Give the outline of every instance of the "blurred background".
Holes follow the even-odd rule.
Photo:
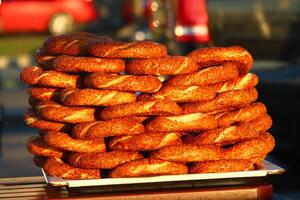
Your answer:
[[[23,113],[27,105],[26,86],[19,81],[19,73],[22,68],[34,64],[32,55],[36,49],[40,47],[47,37],[76,31],[86,31],[102,35],[107,35],[119,40],[140,40],[149,39],[164,43],[168,46],[170,54],[176,55],[180,54],[184,55],[194,49],[206,46],[218,46],[241,45],[251,52],[255,60],[253,71],[259,75],[260,79],[259,90],[260,100],[266,104],[274,122],[271,132],[277,139],[277,147],[268,158],[288,169],[286,174],[273,178],[275,193],[287,195],[289,199],[300,198],[300,190],[298,182],[300,177],[298,164],[300,160],[300,98],[300,0],[171,0],[122,0],[118,1],[98,0],[2,0],[0,8],[0,133],[0,177],[41,176],[40,170],[34,166],[30,155],[26,150],[26,141],[29,136],[37,134],[35,130],[26,127],[23,121]]]

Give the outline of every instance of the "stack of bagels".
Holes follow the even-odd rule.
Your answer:
[[[48,175],[70,179],[90,179],[103,177],[134,177],[196,173],[208,173],[253,170],[258,168],[266,156],[275,146],[274,138],[266,131],[272,126],[272,121],[263,103],[257,102],[258,94],[255,88],[258,82],[258,76],[249,72],[254,62],[249,52],[240,47],[218,47],[197,49],[185,56],[169,56],[164,45],[150,41],[123,42],[115,41],[106,36],[100,36],[88,33],[80,32],[49,38],[35,54],[36,66],[27,67],[20,74],[21,81],[29,85],[28,91],[30,107],[24,117],[28,126],[39,129],[39,135],[29,138],[27,146],[29,152],[33,154],[35,164],[43,168]]]

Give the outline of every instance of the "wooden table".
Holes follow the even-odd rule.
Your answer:
[[[160,186],[153,184],[136,188],[135,186],[122,186],[112,189],[108,188],[104,190],[103,189],[91,188],[70,189],[65,187],[51,187],[46,185],[43,177],[27,177],[23,178],[12,178],[0,179],[0,198],[15,199],[27,200],[28,199],[105,199],[114,200],[118,199],[135,200],[141,199],[146,200],[181,199],[190,200],[203,199],[207,200],[212,199],[236,200],[237,199],[272,199],[272,185],[259,179],[255,179],[246,184],[238,185],[221,184],[221,186],[204,186],[197,182],[185,183],[170,183],[168,189],[168,185]]]

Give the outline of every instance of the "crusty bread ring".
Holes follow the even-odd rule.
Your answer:
[[[182,56],[168,56],[159,58],[139,59],[134,59],[128,62],[126,68],[126,70],[130,73],[128,74],[143,75],[171,75],[186,74],[194,72],[198,70],[198,66],[197,65],[191,58]]]
[[[86,122],[95,121],[95,110],[94,108],[82,107],[66,107],[54,102],[50,101],[40,101],[35,105],[35,109],[36,113],[43,117],[43,118],[59,122],[75,124],[74,123]]]
[[[95,169],[99,168],[104,169],[110,169],[127,162],[139,159],[142,159],[143,157],[140,153],[132,151],[122,151],[116,150],[116,151],[97,153],[71,153],[68,157],[68,163],[72,166],[82,168],[88,168]]]
[[[205,69],[202,69],[193,73],[184,75],[180,75],[174,76],[169,79],[166,84],[175,86],[184,85],[184,86],[193,85],[203,86],[227,81],[238,78],[238,72],[237,65],[233,63],[228,62],[221,65],[217,66],[210,67]]]
[[[193,51],[188,54],[189,57],[193,58],[200,68],[208,67],[217,65],[222,64],[229,61],[237,63],[238,68],[240,73],[244,74],[248,72],[251,68],[253,64],[253,59],[250,53],[245,49],[239,46],[231,46],[229,47],[217,47],[201,48]]]
[[[75,88],[80,86],[79,76],[75,75],[71,75],[60,72],[52,71],[43,71],[40,67],[33,66],[24,68],[20,75],[20,78],[24,83],[32,85],[36,85],[49,87],[68,88]]]
[[[154,132],[150,132],[150,133],[146,132],[138,135],[132,136],[125,136],[115,137],[110,141],[109,146],[112,149],[122,150],[126,151],[130,150],[137,151],[144,151],[155,150],[160,148],[164,146],[173,145],[182,143],[180,135],[182,134],[173,132],[171,133]]]
[[[158,159],[149,158],[145,158],[147,159],[144,159],[133,161],[120,165],[110,171],[109,177],[115,178],[128,177],[139,177],[150,176],[167,175],[186,174],[188,173],[188,169],[186,165],[184,164],[171,162]]]
[[[29,87],[26,92],[28,92],[26,93],[34,98],[34,99],[39,100],[46,100],[59,101],[60,93],[61,89],[59,88],[51,88],[43,87],[31,86],[33,87]]]
[[[272,135],[268,133],[261,133],[258,137],[247,139],[233,145],[231,147],[223,148],[220,146],[212,144],[200,145],[199,146],[190,144],[174,145],[163,147],[159,150],[153,153],[152,153],[151,157],[160,159],[165,160],[177,162],[196,162],[213,160],[230,159],[249,159],[263,155],[268,153],[273,150],[275,145],[275,141]]]
[[[270,133],[266,132],[265,133],[261,133],[258,137],[254,138],[251,138],[238,143],[228,148],[224,149],[223,150],[223,158],[226,159],[248,159],[261,156],[266,154],[270,152],[274,149],[275,145],[275,139]]]
[[[262,103],[258,102],[256,102],[237,110],[227,112],[223,114],[216,115],[217,123],[218,121],[218,126],[226,127],[234,123],[239,122],[251,121],[267,112],[266,106]]]
[[[112,41],[111,37],[105,36],[100,36],[93,34],[85,32],[76,32],[74,33],[51,37],[43,43],[43,48],[47,53],[55,55],[63,55],[61,54],[70,55],[85,55],[87,54],[86,47],[90,42],[103,41],[101,42],[108,41]]]
[[[228,160],[206,161],[193,163],[193,165],[189,167],[189,173],[222,173],[226,172],[245,171],[255,170],[254,164],[251,160],[239,159],[230,159]]]
[[[63,152],[60,150],[49,146],[43,141],[41,137],[37,136],[31,136],[27,141],[27,148],[30,153],[34,155],[48,157],[56,157],[60,158],[63,157]]]
[[[76,168],[69,165],[65,163],[60,159],[59,158],[49,157],[45,162],[43,166],[44,171],[49,175],[52,176],[56,177],[60,177],[64,179],[97,179],[101,178],[100,171],[99,169],[86,169]]]
[[[250,88],[252,89],[242,90],[236,90],[220,93],[213,99],[208,101],[193,103],[186,103],[181,106],[183,113],[192,113],[199,112],[206,113],[218,110],[222,110],[228,108],[240,108],[249,104],[255,101],[258,97],[258,93],[256,89],[254,88]]]
[[[177,115],[181,113],[181,108],[175,103],[176,102],[163,100],[164,101],[157,100],[153,100],[155,101],[142,101],[126,104],[108,107],[104,108],[102,112],[101,113],[101,117],[104,119],[116,118],[121,117],[136,116],[161,115]]]
[[[100,138],[92,140],[82,140],[74,139],[69,135],[63,132],[52,131],[48,131],[44,133],[43,138],[43,139],[49,146],[68,151],[78,152],[87,153],[96,153],[105,152],[106,150],[105,144],[103,138]]]
[[[53,62],[52,69],[56,71],[67,72],[89,72],[110,73],[116,73],[121,72],[125,70],[125,61],[120,59],[107,59],[88,57],[78,57],[63,55],[58,57],[53,60]]]
[[[29,96],[28,99],[28,104],[32,107],[30,108],[34,109],[36,105],[36,104],[40,101],[36,99],[31,96]]]
[[[103,42],[99,41],[101,42],[94,42],[89,44],[88,47],[88,51],[92,56],[108,58],[147,58],[162,57],[167,55],[167,49],[164,45],[150,41],[146,41],[124,42],[120,42],[116,41],[112,42]]]
[[[210,88],[211,87],[201,86],[163,86],[160,90],[152,95],[154,99],[165,99],[172,100],[178,103],[190,102],[205,101],[213,99],[216,95],[216,91]],[[143,99],[141,96],[139,99]]]
[[[24,114],[24,120],[27,125],[32,128],[35,128],[43,130],[49,130],[58,131],[69,132],[71,129],[71,125],[69,124],[62,123],[46,120],[41,118],[32,111],[34,110],[28,109]]]
[[[238,90],[249,89],[256,86],[258,83],[258,78],[255,74],[251,73],[247,73],[247,74],[240,76],[236,79],[230,80],[226,82],[221,83],[217,83],[209,86],[212,90],[218,93],[225,92],[225,91]]]
[[[60,99],[63,104],[67,106],[112,106],[126,103],[130,103],[135,102],[137,96],[133,93],[117,91],[106,90],[88,89],[70,89],[68,88],[61,91],[61,97]]]
[[[266,131],[271,127],[272,123],[271,117],[266,114],[264,114],[260,116],[251,121],[241,123],[235,126],[223,127],[203,132],[195,136],[189,135],[187,136],[185,140],[184,140],[186,144],[192,144],[196,145],[209,144],[222,144],[220,145],[230,144],[250,138],[258,137],[259,136],[261,132],[265,132]]]
[[[258,117],[253,120],[252,120],[248,122],[242,122],[238,123],[238,125],[255,131],[258,132],[264,132],[269,129],[271,128],[272,124],[272,120],[270,116],[266,113]]]
[[[75,125],[72,131],[73,137],[74,137],[78,139],[90,139],[102,137],[116,136],[129,135],[135,135],[140,134],[144,132],[144,127],[140,122],[140,121],[134,118],[115,118],[105,121],[100,121],[81,123]]]
[[[145,129],[146,127],[146,131],[153,132],[171,132],[176,131],[174,132],[189,131],[194,131],[207,130],[212,129],[217,127],[217,122],[214,116],[209,114],[195,113],[191,113],[193,114],[187,114],[175,116],[158,116],[153,119],[153,120],[146,124]]]
[[[44,69],[50,69],[52,66],[53,60],[57,57],[52,55],[51,55],[45,52],[45,50],[41,48],[39,48],[39,50],[38,48],[34,54],[35,62],[36,62],[38,66],[42,67]]]
[[[121,75],[113,74],[108,74],[94,73],[92,74],[87,76],[84,80],[86,86],[88,87],[102,89],[106,89],[123,91],[134,92],[136,91],[150,93],[156,92],[161,88],[162,84],[160,80],[155,76],[148,75],[146,76]]]
[[[215,145],[210,144],[208,145],[202,145],[198,146],[189,144],[184,144],[180,145],[172,145],[163,147],[160,149],[152,153],[151,157],[154,158],[171,161],[178,162],[194,162],[212,160],[218,160],[222,158],[222,154],[223,152],[221,148]]]

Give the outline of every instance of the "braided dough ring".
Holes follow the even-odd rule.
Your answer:
[[[238,143],[230,147],[223,150],[223,158],[226,159],[250,159],[255,157],[259,157],[266,154],[270,152],[274,149],[275,145],[275,139],[270,133],[266,132],[265,133],[261,133],[258,137],[254,138],[251,138]]]
[[[129,61],[126,67],[126,70],[130,73],[128,74],[143,75],[169,75],[188,74],[194,72],[198,70],[198,66],[197,65],[193,60],[188,57],[180,56],[167,56],[165,57],[158,58],[140,59],[136,59]]]
[[[66,72],[89,72],[110,73],[114,73],[121,72],[125,70],[125,61],[120,59],[107,59],[88,57],[78,57],[62,55],[57,57],[53,61],[52,69],[57,71]]]
[[[103,138],[99,139],[91,140],[80,140],[71,138],[68,134],[61,132],[52,131],[48,131],[44,133],[43,138],[43,139],[49,146],[68,151],[78,152],[87,153],[94,153],[105,152],[106,150],[105,144]]]
[[[131,136],[125,136],[115,137],[110,141],[109,146],[111,149],[129,151],[127,150],[140,151],[144,151],[155,150],[160,148],[164,146],[173,145],[182,143],[181,138],[181,134],[177,133],[162,133],[155,132],[151,133],[144,133],[139,135]]]
[[[166,146],[155,152],[150,157],[176,162],[197,162],[214,160],[229,159],[249,159],[263,155],[264,155],[272,151],[275,145],[275,141],[272,135],[268,133],[261,133],[258,137],[245,140],[226,148],[222,148],[221,146],[211,144],[201,145],[199,146],[187,144],[179,145]]]
[[[45,162],[43,166],[44,171],[49,175],[52,176],[56,177],[60,177],[64,179],[97,179],[101,178],[99,169],[82,169],[73,167],[65,163],[60,159],[59,158],[49,157]]]
[[[71,166],[82,168],[88,168],[95,169],[99,168],[104,169],[111,169],[121,164],[127,163],[127,162],[139,159],[142,159],[143,157],[140,153],[131,151],[120,151],[116,151],[99,153],[71,153],[68,157],[68,161]]]
[[[38,100],[46,100],[59,101],[60,93],[61,89],[57,88],[52,88],[40,87],[32,86],[34,87],[29,87],[26,92],[28,92],[26,93],[35,99]]]
[[[34,137],[30,137],[27,142],[27,148],[30,153],[34,155],[46,157],[56,157],[60,158],[63,157],[63,152],[58,149],[50,147],[43,142],[42,138],[37,136],[32,136]]]
[[[205,69],[202,69],[193,73],[184,75],[180,75],[174,76],[167,81],[167,85],[178,86],[182,85],[185,86],[193,85],[204,86],[221,82],[224,82],[229,80],[238,78],[238,72],[237,65],[233,63],[228,62],[221,65],[217,66],[210,67]]]
[[[119,105],[110,107],[105,107],[101,113],[101,117],[104,119],[133,116],[138,115],[138,116],[159,115],[177,115],[181,113],[181,108],[175,103],[176,102],[163,100],[163,101],[156,100],[154,101],[141,101],[128,104]]]
[[[112,119],[105,121],[97,121],[93,122],[81,123],[75,125],[72,131],[73,136],[78,139],[90,139],[102,137],[116,136],[129,135],[135,135],[140,134],[144,132],[144,127],[140,122],[140,121],[134,118],[114,118],[116,119]]]
[[[192,131],[207,130],[212,129],[217,127],[217,122],[214,116],[209,114],[195,113],[191,113],[193,114],[189,114],[174,116],[158,116],[156,117],[146,125],[146,131],[153,132],[169,132]]]
[[[44,69],[50,69],[52,66],[53,61],[56,57],[57,56],[49,55],[49,54],[44,51],[46,50],[39,48],[41,49],[37,49],[34,55],[35,60],[38,66],[42,67]]]
[[[112,42],[94,42],[89,44],[88,47],[88,53],[96,57],[113,58],[145,58],[162,57],[167,55],[167,49],[164,45],[150,41],[145,41],[125,42],[118,42],[116,41]]]
[[[192,165],[189,169],[189,173],[222,173],[226,172],[245,171],[255,170],[254,164],[251,160],[239,159],[231,159],[229,160],[223,160],[211,161],[197,162]]]
[[[257,100],[258,96],[258,91],[254,88],[250,88],[252,89],[242,90],[237,90],[220,93],[213,99],[208,101],[203,102],[191,103],[186,103],[181,106],[182,109],[184,113],[192,113],[199,112],[206,113],[218,110],[221,110],[231,108],[240,108],[245,106]]]
[[[250,53],[245,49],[239,46],[231,46],[229,47],[219,47],[201,48],[193,51],[188,54],[189,57],[193,58],[200,68],[208,67],[217,65],[222,64],[229,61],[237,63],[238,68],[240,73],[243,74],[248,72],[251,68],[253,64],[253,59]]]
[[[219,144],[223,145],[226,144],[230,144],[250,138],[258,137],[262,131],[263,132],[264,132],[270,128],[272,124],[272,121],[269,115],[265,114],[253,120],[248,122],[244,122],[240,124],[235,126],[231,126],[224,128],[219,128],[212,130],[207,131],[195,136],[188,136],[185,141],[186,144],[202,145],[203,144]]]
[[[107,41],[112,41],[111,37],[105,36],[99,36],[94,34],[83,32],[78,32],[74,33],[52,37],[51,37],[43,43],[43,48],[47,53],[55,55],[59,55],[63,54],[68,55],[85,55],[87,54],[86,50],[86,46],[91,42],[102,41],[102,42]]]
[[[36,85],[49,87],[68,88],[74,88],[79,87],[79,76],[75,75],[64,74],[64,73],[53,71],[43,71],[40,67],[32,66],[31,67],[27,67],[23,69],[20,75],[20,78],[24,83],[32,85]]]
[[[39,101],[35,106],[35,111],[41,116],[46,119],[47,119],[59,122],[67,123],[71,123],[71,124],[84,122],[95,121],[95,116],[94,118],[95,109],[93,108],[81,107],[65,107],[57,103],[50,101]]]
[[[187,174],[188,170],[187,166],[183,164],[165,161],[159,159],[147,158],[145,159],[144,159],[133,161],[120,165],[110,171],[109,177],[115,178],[120,177],[140,177],[151,176],[166,175]]]
[[[92,74],[87,76],[84,81],[86,86],[89,87],[93,88],[106,89],[124,91],[133,92],[138,91],[142,92],[151,93],[158,91],[161,88],[162,84],[160,80],[155,76],[147,75],[149,76],[139,76],[127,75],[107,74],[94,73]]]
[[[162,99],[172,100],[178,103],[189,102],[205,101],[213,99],[216,95],[216,91],[208,87],[202,86],[163,86],[160,90],[152,95],[155,99]],[[143,96],[139,98],[139,99],[143,99]]]
[[[61,97],[60,99],[63,104],[67,106],[112,106],[126,103],[130,103],[135,102],[136,98],[136,94],[132,93],[117,91],[106,90],[88,89],[65,89],[61,91]]]
[[[24,113],[24,120],[27,125],[32,128],[35,128],[45,130],[61,131],[68,132],[70,131],[71,127],[69,124],[67,124],[56,122],[50,121],[43,119],[38,116],[30,109]]]
[[[244,75],[239,77],[236,79],[232,80],[222,83],[217,83],[209,86],[212,90],[218,93],[224,92],[227,91],[238,90],[249,89],[255,87],[258,83],[258,78],[255,74],[251,73],[248,73]]]
[[[216,115],[217,123],[218,121],[218,126],[226,127],[234,123],[239,122],[251,121],[267,112],[266,106],[262,103],[257,102],[249,105],[238,110],[231,111],[223,114]]]

